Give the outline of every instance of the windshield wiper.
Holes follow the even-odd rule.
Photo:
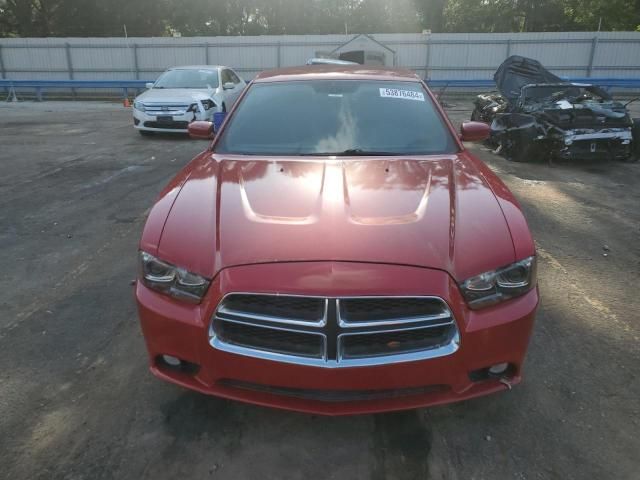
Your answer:
[[[347,149],[341,152],[334,153],[329,155],[342,156],[388,156],[399,155],[395,152],[381,151],[374,151],[366,150],[359,148],[354,148],[350,149]]]
[[[357,148],[353,148],[338,152],[308,152],[294,151],[280,154],[268,153],[268,155],[282,155],[305,156],[327,157],[330,156],[388,156],[407,155],[402,153],[396,152],[366,150]]]

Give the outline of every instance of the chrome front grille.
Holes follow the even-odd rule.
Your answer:
[[[313,334],[296,331],[275,326],[268,328],[230,320],[220,321],[215,332],[219,339],[233,345],[243,346],[284,355],[295,355],[307,358],[321,358],[325,347],[325,338],[321,333]]]
[[[459,333],[452,313],[446,303],[439,297],[348,297],[334,298],[286,295],[233,293],[225,296],[218,306],[210,327],[210,342],[213,347],[228,352],[290,363],[331,367],[365,366],[433,358],[455,353],[459,344]]]
[[[152,103],[144,103],[144,109],[145,113],[152,115],[181,115],[185,114],[190,106],[190,104],[186,104]]]
[[[237,318],[241,320],[264,320],[272,322],[294,325],[324,326],[326,323],[328,299],[316,297],[288,296],[256,294],[234,294],[226,297],[217,309],[217,314],[226,318]]]
[[[432,297],[357,297],[337,299],[337,311],[340,326],[348,328],[358,327],[403,324],[426,322],[437,320],[451,320],[452,315],[445,303],[440,299]]]

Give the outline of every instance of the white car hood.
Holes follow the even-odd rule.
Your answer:
[[[211,99],[217,91],[214,89],[209,90],[189,89],[158,89],[154,88],[146,91],[136,98],[137,101],[147,102],[151,103],[156,102],[181,102],[190,103],[198,100]]]

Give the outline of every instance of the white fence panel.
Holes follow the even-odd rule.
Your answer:
[[[245,37],[121,38],[0,38],[0,77],[12,79],[85,79],[89,80],[132,79],[153,80],[169,66],[193,64],[219,64],[233,66],[248,80],[263,69],[300,65],[319,52],[330,52],[353,39],[356,35],[291,35]],[[370,37],[395,53],[385,50],[395,65],[413,69],[421,76],[433,79],[490,79],[498,65],[511,53],[535,58],[560,75],[578,77],[599,77],[640,78],[640,32],[547,32],[542,33],[454,34],[377,34]]]

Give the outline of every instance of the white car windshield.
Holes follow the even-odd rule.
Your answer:
[[[213,89],[218,87],[219,83],[217,70],[178,69],[166,71],[156,82],[153,88],[168,89],[182,88],[193,89]]]

